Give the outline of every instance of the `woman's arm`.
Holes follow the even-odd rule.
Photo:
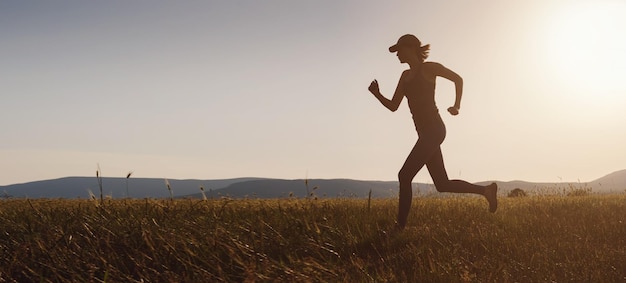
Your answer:
[[[453,115],[457,115],[460,108],[461,101],[463,89],[463,81],[462,77],[453,71],[449,69],[438,63],[437,62],[434,66],[436,76],[439,76],[447,79],[451,81],[455,84],[455,89],[456,93],[454,106],[447,109]]]
[[[372,81],[368,89],[386,108],[393,112],[394,112],[398,109],[401,102],[404,96],[401,85],[405,76],[406,70],[402,75],[399,81],[392,99],[390,100],[385,97],[380,93],[378,84],[377,80]]]

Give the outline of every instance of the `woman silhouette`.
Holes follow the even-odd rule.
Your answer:
[[[421,168],[426,165],[438,192],[471,193],[482,195],[488,200],[490,212],[495,212],[497,208],[497,185],[493,183],[487,186],[474,185],[462,180],[449,180],[445,169],[440,146],[445,139],[446,129],[435,103],[435,82],[437,77],[443,77],[455,83],[456,97],[454,106],[448,108],[448,112],[455,117],[459,113],[463,84],[462,78],[451,70],[436,62],[425,62],[430,48],[429,45],[422,46],[418,38],[410,34],[406,34],[399,38],[397,43],[389,48],[390,53],[396,52],[400,63],[408,63],[410,68],[402,73],[392,100],[387,99],[380,92],[377,80],[372,81],[368,89],[385,107],[392,111],[397,111],[403,97],[407,97],[408,103],[419,138],[407,158],[398,175],[399,181],[399,209],[397,221],[398,228],[403,229],[406,225],[412,199],[412,180]]]

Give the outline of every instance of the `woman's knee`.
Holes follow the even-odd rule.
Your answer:
[[[450,192],[451,190],[450,188],[452,184],[451,183],[449,180],[438,180],[433,182],[436,190],[439,192]]]
[[[403,167],[398,173],[398,179],[400,183],[400,184],[407,183],[411,183],[416,174],[412,172],[412,171],[408,169]]]

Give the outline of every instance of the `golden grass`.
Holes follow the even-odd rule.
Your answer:
[[[95,206],[96,200],[0,200],[0,282],[108,281],[113,282],[165,281],[188,282],[250,281],[413,282],[419,281],[438,282],[479,281],[493,282],[536,281],[571,281],[613,282],[626,280],[626,195],[577,197],[560,196],[515,198],[501,198],[498,213],[490,214],[483,198],[419,198],[414,200],[407,230],[397,233],[390,230],[396,217],[397,201],[389,199],[358,199],[206,200],[106,200],[105,206]]]

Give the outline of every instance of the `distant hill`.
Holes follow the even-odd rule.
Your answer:
[[[40,181],[4,186],[0,186],[0,196],[24,197],[33,198],[89,198],[89,190],[98,198],[100,193],[98,183],[96,177],[67,177],[58,179]],[[234,179],[206,180],[168,180],[174,196],[180,196],[192,194],[199,192],[201,185],[205,190],[221,188],[234,183],[259,179],[260,178],[236,178]],[[128,179],[128,190],[130,198],[166,198],[170,196],[165,183],[165,179],[149,178],[131,178]],[[115,198],[122,198],[126,197],[126,178],[106,178],[102,178],[103,184],[103,194]]]
[[[626,191],[626,169],[611,173],[588,184],[595,190],[614,192],[622,192]]]
[[[263,198],[302,197],[307,196],[307,186],[304,179],[294,180],[254,178],[238,178],[234,179],[210,180],[168,180],[175,198],[202,198],[200,187],[204,188],[206,197],[228,196],[237,198],[250,197]],[[98,199],[100,193],[96,177],[67,177],[58,179],[40,181],[4,186],[0,186],[0,196],[24,198],[89,198],[91,191]],[[372,197],[393,197],[397,193],[398,183],[393,181],[366,181],[342,179],[325,180],[321,179],[310,179],[308,183],[309,190],[319,197],[367,197],[370,189],[372,190]],[[170,198],[164,179],[144,178],[129,178],[128,183],[128,190],[130,198]],[[103,195],[115,198],[126,198],[126,178],[103,178]],[[431,185],[423,184],[413,184],[421,191],[434,190]]]
[[[501,191],[510,191],[516,188],[522,189],[526,191],[552,192],[553,191],[583,188],[591,188],[593,193],[621,193],[626,191],[626,169],[624,170],[617,171],[595,180],[588,182],[564,182],[542,183],[537,183],[521,181],[512,181],[506,182],[496,181]],[[484,182],[476,183],[482,185],[490,183],[493,181]]]
[[[206,197],[228,196],[238,198],[264,198],[303,197],[307,196],[307,185],[303,179],[292,180],[259,178],[235,178],[231,179],[207,180],[169,180],[174,196],[178,198],[201,198],[200,186],[204,188]],[[0,197],[37,198],[89,198],[90,191],[98,198],[100,193],[96,177],[67,177],[53,180],[47,180],[4,186],[0,186]],[[379,198],[396,197],[398,190],[398,181],[370,181],[343,179],[309,179],[308,184],[308,190],[318,197],[367,197],[371,189],[372,197]],[[593,192],[600,193],[621,193],[626,191],[626,170],[620,170],[593,181],[584,183],[534,183],[522,181],[497,182],[501,193],[505,194],[515,188],[519,188],[529,192],[537,191],[542,192],[557,192],[574,188],[592,188]],[[115,198],[123,198],[127,196],[126,185],[128,180],[128,190],[130,198],[168,198],[170,195],[163,179],[146,178],[103,178],[103,194]],[[433,184],[413,183],[413,189],[423,195],[436,192]],[[488,184],[493,181],[484,181],[476,184]]]

